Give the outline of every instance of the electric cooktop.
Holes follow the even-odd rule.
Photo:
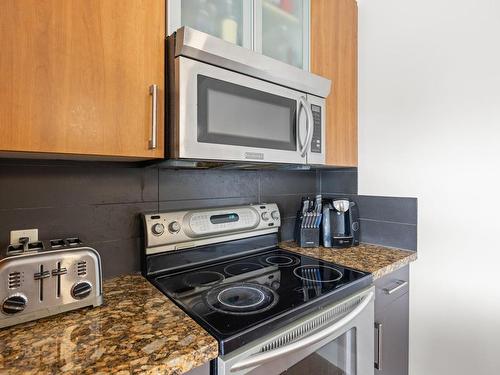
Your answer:
[[[157,274],[148,277],[151,282],[208,331],[218,340],[221,354],[227,353],[257,338],[261,337],[271,330],[277,329],[316,309],[346,297],[372,284],[372,275],[370,274],[276,248],[250,255],[190,268],[177,273]]]

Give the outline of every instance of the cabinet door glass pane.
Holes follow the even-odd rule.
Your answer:
[[[242,46],[243,44],[243,37],[244,9],[243,2],[249,0],[181,0],[181,25],[190,27]]]
[[[268,56],[295,66],[300,68],[304,68],[304,40],[307,36],[304,31],[306,28],[304,24],[304,14],[307,1],[300,0],[262,0],[262,53]]]

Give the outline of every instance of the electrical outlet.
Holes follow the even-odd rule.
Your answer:
[[[27,237],[29,238],[29,242],[33,242],[38,241],[38,229],[26,229],[24,230],[14,230],[10,232],[10,244],[20,244],[19,239],[23,237]]]

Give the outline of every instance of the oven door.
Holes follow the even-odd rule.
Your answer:
[[[218,358],[217,369],[218,375],[262,374],[269,375],[289,374],[340,375],[368,375],[374,373],[374,339],[373,332],[374,310],[374,296],[373,287],[336,304],[322,309],[318,312],[306,317],[295,324],[272,334],[257,343],[252,343],[234,352]]]
[[[171,80],[174,101],[171,105],[173,116],[171,124],[172,149],[175,158],[184,159],[226,161],[307,164],[309,157],[316,164],[324,164],[324,99],[315,97],[265,81],[184,57],[176,57],[174,67],[174,80]]]

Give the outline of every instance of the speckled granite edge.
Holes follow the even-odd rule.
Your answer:
[[[374,277],[374,279],[377,279],[389,274],[408,265],[412,262],[416,261],[417,259],[417,252],[413,252],[413,253],[402,259],[398,261],[392,263],[372,273]],[[399,251],[403,251],[401,250],[396,250]]]
[[[409,264],[417,259],[417,253],[412,251],[386,247],[377,245],[365,244],[349,248],[341,249],[337,249],[321,247],[313,248],[300,248],[295,241],[287,241],[279,244],[280,248],[316,258],[363,271],[372,273],[374,279],[380,278]]]
[[[82,309],[0,330],[0,374],[177,374],[181,374],[206,363],[218,356],[218,342],[145,279],[139,275],[127,275],[104,281],[104,293],[105,303],[102,307]]]

